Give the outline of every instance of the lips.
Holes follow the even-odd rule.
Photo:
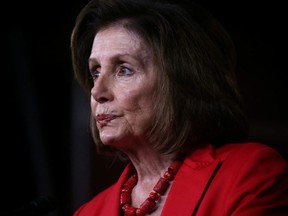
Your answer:
[[[96,115],[96,121],[99,123],[103,124],[107,123],[112,120],[116,118],[116,116],[111,114],[103,114],[99,115]]]

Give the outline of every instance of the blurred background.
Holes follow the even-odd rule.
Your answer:
[[[70,35],[77,15],[80,10],[88,1],[65,0],[59,1],[24,1],[16,0],[2,3],[2,16],[1,35],[5,37],[2,46],[2,60],[1,111],[2,115],[1,128],[1,157],[0,166],[1,174],[0,193],[1,199],[0,212],[9,211],[26,206],[35,199],[42,196],[51,199],[57,203],[57,208],[46,216],[71,216],[78,207],[100,191],[115,181],[120,173],[123,166],[120,162],[113,159],[97,155],[90,137],[88,115],[89,99],[74,80],[70,57]],[[245,100],[251,129],[251,140],[261,141],[277,149],[288,160],[288,153],[287,92],[287,54],[284,48],[287,38],[283,38],[286,26],[284,14],[284,3],[270,2],[253,3],[238,0],[233,2],[200,0],[196,1],[211,11],[222,23],[230,33],[235,42],[238,53],[238,65],[237,74],[241,91]]]

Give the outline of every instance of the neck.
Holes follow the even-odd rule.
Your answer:
[[[160,212],[163,207],[165,201],[172,182],[181,164],[181,160],[172,160],[172,156],[166,158],[166,157],[159,156],[154,158],[155,160],[147,160],[145,164],[141,163],[137,160],[137,164],[135,172],[127,181],[123,186],[122,190],[121,195],[120,203],[123,210],[128,215],[138,215],[139,211],[141,215],[148,214],[156,210]],[[153,158],[150,154],[148,158]],[[141,172],[142,177],[138,176]],[[161,201],[159,199],[161,195]]]
[[[139,185],[147,183],[151,182],[149,181],[156,182],[152,180],[154,179],[159,179],[159,177],[163,175],[163,173],[172,162],[175,158],[176,156],[175,154],[165,155],[159,155],[158,153],[152,152],[146,152],[141,154],[135,155],[129,155],[130,160],[134,167],[137,173],[138,177],[138,183]]]

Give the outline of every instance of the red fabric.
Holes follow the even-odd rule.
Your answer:
[[[273,149],[265,145],[257,143],[245,143],[243,144],[229,144],[214,150],[213,145],[208,145],[192,153],[186,158],[181,166],[173,183],[162,212],[161,216],[269,216],[288,216],[288,166],[286,161],[282,158],[280,154]],[[121,187],[124,181],[129,177],[131,169],[131,163],[125,169],[116,184],[113,185],[96,196],[90,201],[81,206],[75,213],[74,216],[120,216],[120,210],[119,201]]]

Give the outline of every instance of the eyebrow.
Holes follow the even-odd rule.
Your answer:
[[[112,62],[117,62],[120,58],[127,57],[128,57],[134,60],[139,61],[139,58],[132,57],[134,56],[129,54],[129,53],[118,53],[120,54],[116,54],[111,57]],[[98,62],[97,58],[89,58],[88,60],[88,64],[90,62]]]

